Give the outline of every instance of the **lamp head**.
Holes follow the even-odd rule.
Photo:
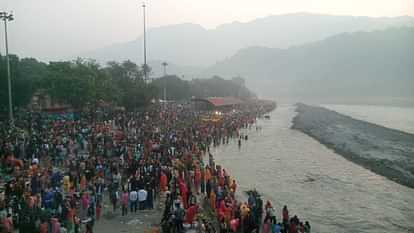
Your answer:
[[[12,13],[9,13],[9,14],[6,12],[0,12],[0,18],[4,20],[10,21],[14,20],[14,17]]]

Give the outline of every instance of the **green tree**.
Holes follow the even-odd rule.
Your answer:
[[[47,89],[47,93],[55,100],[60,103],[66,103],[76,108],[80,108],[93,101],[94,95],[94,85],[97,75],[93,69],[93,64],[78,59],[76,62],[51,62],[48,67],[49,72],[47,77],[44,82],[44,85]]]
[[[38,89],[41,84],[42,80],[46,75],[47,71],[47,64],[40,62],[33,58],[26,58],[20,59],[15,55],[9,55],[11,76],[13,107],[24,107],[29,103],[32,96],[34,92]],[[8,95],[7,72],[7,68],[6,57],[0,55],[0,111],[4,112],[8,111]]]
[[[250,98],[256,96],[244,85],[244,79],[238,77],[231,80],[226,80],[217,76],[207,79],[195,79],[191,81],[191,91],[193,96],[200,97],[214,97],[212,96],[221,97],[225,97],[230,96],[242,98]]]
[[[178,76],[172,75],[168,75],[170,76],[165,76],[160,78],[153,81],[153,84],[157,87],[159,91],[158,96],[161,100],[163,97],[163,90],[165,86],[166,88],[166,92],[168,101],[169,100],[183,100],[191,98],[190,84],[188,81],[180,79]]]
[[[144,78],[144,73],[142,69],[134,63],[130,61],[124,61],[123,63],[113,62],[109,62],[105,68],[105,72],[111,77],[112,83],[116,88],[118,90],[117,99],[119,105],[131,110],[149,103],[151,99],[155,97],[157,92],[157,88],[152,84],[147,84]],[[151,68],[146,68],[149,70]]]

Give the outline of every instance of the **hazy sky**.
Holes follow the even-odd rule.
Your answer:
[[[115,43],[133,40],[142,33],[142,1],[130,0],[0,0],[0,10],[13,11],[16,19],[9,24],[9,49],[11,53],[16,53],[20,56],[31,56],[45,60],[53,60],[67,57]],[[414,0],[259,0],[253,1],[237,0],[147,0],[147,20],[150,27],[188,22],[199,24],[207,28],[213,28],[221,24],[236,21],[244,22],[274,14],[281,14],[299,12],[323,13],[339,15],[374,16],[394,16],[409,15],[414,16]],[[4,28],[1,24],[0,36],[1,48],[0,52],[4,54]]]

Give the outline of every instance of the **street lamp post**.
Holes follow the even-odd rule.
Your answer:
[[[165,103],[164,106],[165,106],[167,100],[166,91],[167,91],[166,88],[167,82],[166,77],[167,75],[166,68],[168,65],[168,63],[167,62],[163,62],[162,64],[164,72],[164,83],[163,94]]]
[[[164,62],[162,63],[164,74],[165,77],[167,75],[166,68],[168,65],[168,63],[166,62]]]
[[[145,11],[146,7],[145,3],[142,4],[143,12],[143,27],[144,51],[144,65],[143,69],[144,73],[144,77],[145,81],[148,81],[147,67],[146,50],[146,13]]]
[[[5,34],[5,39],[6,57],[7,69],[8,83],[9,111],[10,124],[14,125],[13,107],[12,102],[11,78],[10,65],[9,59],[8,50],[8,45],[7,26],[7,22],[14,20],[13,15],[6,12],[0,12],[0,20],[1,18],[4,22]]]

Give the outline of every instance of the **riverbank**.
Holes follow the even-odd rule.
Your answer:
[[[341,155],[345,158],[389,179],[406,186],[414,188],[414,135],[391,129],[355,119],[321,107],[310,106],[303,104],[297,104],[297,114],[293,120],[292,128],[300,131],[312,137],[329,148]]]

